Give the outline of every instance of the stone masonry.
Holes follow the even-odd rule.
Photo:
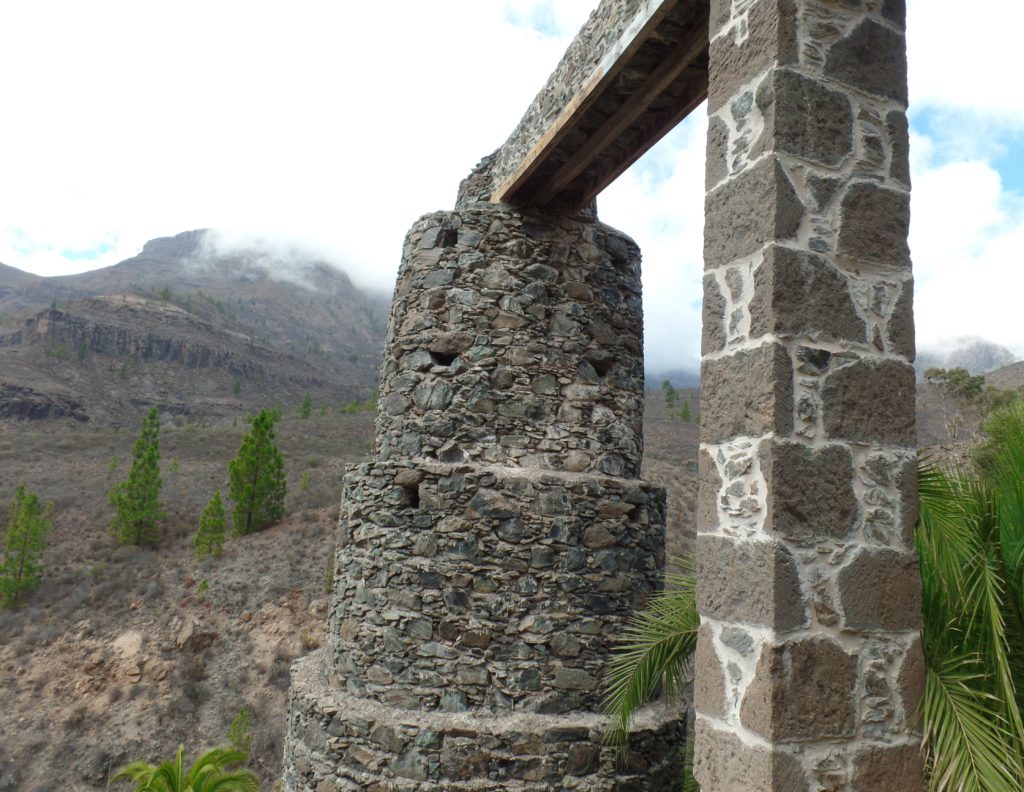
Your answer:
[[[605,746],[600,685],[611,647],[632,612],[659,584],[664,542],[664,492],[637,479],[641,460],[643,379],[639,252],[633,241],[593,220],[592,213],[559,218],[470,201],[458,211],[428,215],[415,224],[406,239],[382,368],[374,460],[350,469],[345,478],[328,642],[294,667],[284,787],[289,790],[642,790],[662,788],[677,773],[685,727],[680,711],[657,705],[643,712],[631,744],[631,760],[616,764],[614,747]]]
[[[920,587],[912,536],[916,515],[912,285],[908,246],[909,183],[903,0],[715,0],[711,13],[699,515],[698,520],[698,600],[702,621],[697,658],[696,774],[704,792],[785,791],[906,792],[923,789],[919,725],[914,719],[923,684]]]
[[[628,238],[597,222],[591,198],[708,95],[708,130],[697,600],[702,619],[696,655],[696,774],[704,792],[911,792],[923,789],[918,706],[923,688],[919,578],[912,538],[917,509],[906,71],[903,0],[602,0],[511,138],[463,182],[455,210],[422,217],[406,238],[384,358],[373,461],[350,469],[345,479],[328,642],[294,666],[283,786],[288,790],[655,790],[674,784],[685,728],[681,712],[659,704],[640,713],[625,763],[603,744],[600,685],[609,652],[630,614],[656,589],[663,560],[664,494],[639,480],[643,381],[639,251]]]

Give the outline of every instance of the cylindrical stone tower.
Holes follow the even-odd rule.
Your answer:
[[[586,217],[530,216],[510,207],[479,202],[455,212],[429,214],[414,225],[405,242],[382,368],[374,461],[350,469],[344,487],[329,634],[326,647],[294,667],[284,776],[286,790],[649,790],[664,788],[676,772],[685,728],[679,709],[657,706],[642,712],[625,763],[602,741],[607,721],[601,714],[601,682],[611,646],[631,614],[658,585],[664,546],[664,492],[638,480],[642,449],[643,367],[639,251],[630,239]]]

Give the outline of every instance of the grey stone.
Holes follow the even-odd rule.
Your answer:
[[[837,586],[844,617],[843,623],[849,629],[893,631],[919,629],[921,625],[921,582],[917,558],[914,553],[885,549],[864,548],[838,573]]]
[[[799,228],[803,214],[803,205],[783,167],[774,156],[768,156],[707,194],[705,204],[704,258],[706,268],[714,268],[731,262],[738,258],[755,253],[769,243],[794,238]]]
[[[740,435],[757,437],[769,432],[787,436],[793,429],[793,377],[792,366],[786,349],[779,344],[767,343],[753,350],[745,350],[717,360],[705,360],[702,365],[701,442],[718,443]]]
[[[926,789],[923,756],[917,745],[910,744],[898,745],[879,745],[868,746],[854,758],[851,782],[852,788],[868,790],[875,792],[922,792]]]
[[[909,126],[906,114],[902,112],[893,110],[886,115],[886,130],[890,141],[891,155],[889,175],[900,182],[909,189],[911,185],[911,180],[909,162]]]
[[[728,127],[720,118],[712,116],[709,121],[709,126],[707,139],[706,160],[707,164],[706,173],[706,189],[710,189],[726,178],[728,171],[727,167],[728,145]]]
[[[842,218],[838,241],[838,253],[853,259],[878,265],[892,271],[902,271],[910,268],[910,253],[907,241],[910,219],[909,194],[880,186],[871,182],[859,181],[850,185],[842,199],[841,212]]]
[[[792,754],[783,750],[773,750],[748,745],[733,733],[716,729],[709,724],[701,722],[697,725],[694,776],[703,789],[715,792],[751,792],[755,790],[778,790],[786,792],[808,792],[811,788],[800,761]]]
[[[788,154],[831,167],[839,166],[853,151],[853,115],[850,101],[846,94],[832,89],[813,79],[789,69],[775,69],[757,90],[757,103],[766,120],[764,149]],[[755,147],[750,156],[757,157],[761,152]]]
[[[857,678],[857,657],[844,651],[841,646],[829,638],[812,637],[762,647],[752,682],[748,686],[740,707],[740,719],[744,726],[769,741],[781,742],[851,736],[856,728],[856,713],[855,690]]]
[[[909,279],[903,282],[900,294],[894,306],[888,324],[889,341],[893,351],[905,357],[909,361],[913,361],[916,355],[915,334],[913,307],[913,281]]]
[[[709,273],[704,276],[704,291],[702,309],[702,336],[701,351],[702,355],[716,352],[724,348],[726,343],[725,314],[726,304],[715,277]]]
[[[783,546],[770,542],[739,541],[719,536],[698,535],[696,542],[697,556],[697,600],[700,613],[710,618],[766,626],[781,631],[787,631],[804,625],[807,621],[807,604],[801,586],[797,565],[791,554]],[[758,597],[750,597],[752,591],[762,592]]]
[[[708,112],[713,113],[724,104],[732,100],[741,86],[774,66],[795,64],[798,58],[796,4],[791,0],[773,0],[754,3],[747,17],[746,26],[748,34],[740,45],[736,45],[734,33],[720,36],[711,40],[709,54],[710,58],[708,100]]]
[[[863,92],[895,101],[906,106],[908,99],[907,95],[906,46],[904,36],[867,17],[859,23],[848,35],[832,45],[825,63],[825,75]]]
[[[762,472],[767,486],[765,528],[794,543],[808,544],[828,539],[843,540],[850,534],[856,523],[857,512],[856,499],[852,484],[853,469],[850,451],[845,446],[831,445],[815,449],[796,442],[765,441],[760,445],[759,453]]]
[[[915,372],[910,364],[890,360],[882,361],[862,360],[832,371],[825,380],[822,390],[824,428],[829,438],[865,443],[911,447],[915,445]]]
[[[721,637],[721,641],[724,645],[745,656],[749,654],[754,648],[754,639],[750,634],[738,627],[728,626],[722,629]]]
[[[695,678],[694,687],[694,705],[698,713],[717,718],[724,718],[727,713],[726,682],[723,670],[723,664],[716,652],[710,626],[704,623],[698,631],[697,644],[693,662]]]
[[[754,274],[754,294],[750,302],[750,334],[753,338],[770,333],[785,337],[807,337],[815,340],[864,341],[866,336],[865,322],[858,316],[850,292],[850,285],[846,275],[832,266],[825,257],[772,245],[766,250],[764,259]]]

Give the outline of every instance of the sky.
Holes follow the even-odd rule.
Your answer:
[[[452,208],[459,181],[507,137],[598,0],[393,0],[387,4],[312,0],[177,0],[173,3],[102,0],[37,0],[0,6],[0,262],[42,275],[66,274],[114,264],[137,253],[147,240],[196,228],[219,228],[224,246],[262,242],[325,256],[365,287],[391,290],[406,229],[423,213]],[[972,0],[969,14],[954,0],[910,0],[908,13],[911,105],[912,228],[918,346],[938,350],[962,336],[982,336],[1024,356],[1020,311],[1024,246],[1024,91],[1019,87],[1019,31],[1024,25],[1024,5],[998,0]],[[636,238],[643,251],[648,369],[695,368],[699,356],[705,109],[701,107],[598,198],[600,218]]]

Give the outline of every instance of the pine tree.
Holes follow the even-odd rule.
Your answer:
[[[252,421],[251,430],[244,437],[238,453],[229,466],[229,497],[234,502],[232,535],[238,536],[256,532],[278,521],[283,517],[286,486],[283,455],[274,443],[274,430],[275,414],[262,410]]]
[[[684,422],[690,422],[691,418],[690,410],[688,401],[684,401],[681,410],[681,417]]]
[[[304,397],[300,407],[300,418],[305,419],[309,418],[311,416],[312,406],[311,396],[307,393]]]
[[[164,516],[160,495],[162,483],[160,475],[159,422],[156,408],[152,408],[144,419],[140,434],[133,447],[131,468],[126,479],[111,490],[109,497],[115,510],[110,529],[122,545],[155,546],[159,543],[158,523]]]
[[[198,558],[202,559],[207,555],[212,555],[217,558],[221,557],[225,534],[225,514],[219,489],[214,494],[200,517],[199,527],[194,539],[194,545]]]
[[[36,494],[28,491],[24,486],[19,486],[9,511],[8,524],[4,539],[4,560],[0,564],[0,604],[9,607],[17,607],[22,594],[32,591],[39,585],[42,576],[41,557],[45,547],[46,536],[53,526],[49,518],[49,507],[44,511]]]

